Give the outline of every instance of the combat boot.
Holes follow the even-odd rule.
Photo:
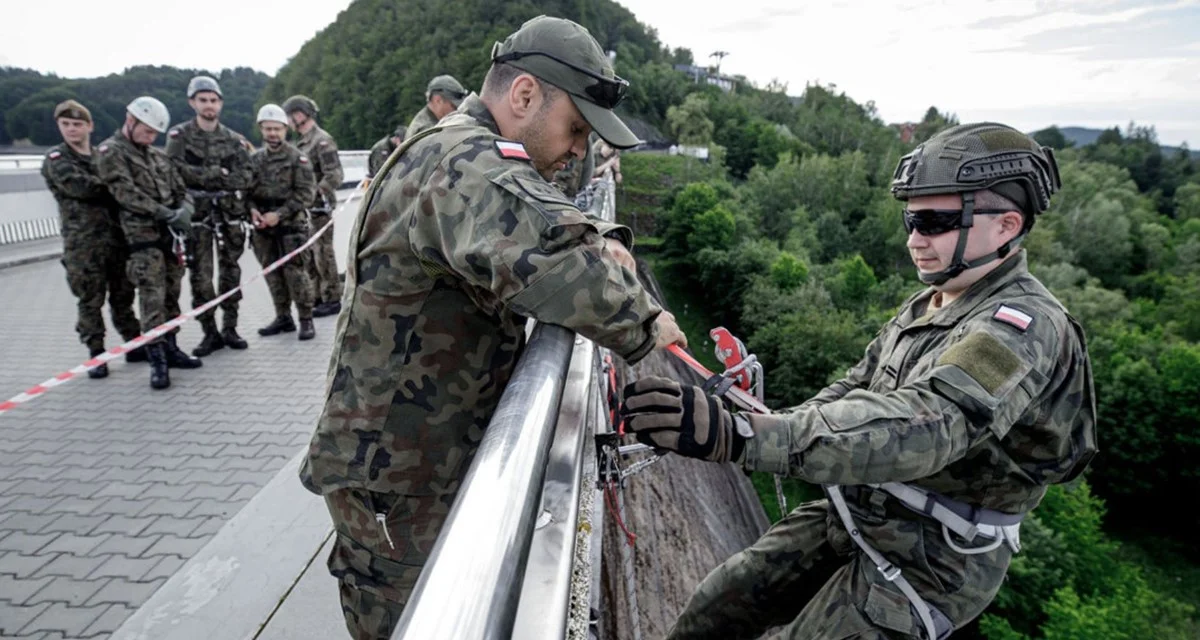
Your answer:
[[[210,355],[214,351],[224,348],[226,344],[221,335],[217,331],[215,323],[212,319],[202,320],[201,324],[204,332],[204,336],[201,342],[191,353],[197,357],[202,357]],[[171,366],[177,366],[173,362]]]
[[[280,315],[275,318],[268,326],[258,329],[259,336],[272,336],[280,333],[297,331],[291,315]]]
[[[164,348],[164,343],[160,342],[151,344],[145,346],[145,352],[150,365],[150,386],[154,389],[165,389],[170,386],[169,369]]]
[[[225,345],[235,350],[243,350],[247,348],[248,344],[236,331],[235,327],[227,327],[222,332],[220,337],[224,342]]]
[[[168,333],[165,337],[165,341],[161,344],[165,353],[166,361],[169,367],[184,369],[192,369],[201,367],[203,363],[200,359],[192,357],[183,352],[177,345],[176,335],[172,333]]]
[[[341,310],[341,305],[340,301],[335,301],[331,302],[325,302],[315,306],[313,310],[313,317],[324,317],[338,314]]]
[[[125,353],[125,361],[128,363],[134,363],[147,362],[148,358],[145,349],[144,345],[133,349]]]
[[[92,368],[88,369],[87,374],[89,378],[96,379],[106,378],[109,374],[107,363],[102,363]],[[105,349],[101,347],[102,348],[90,348],[90,357],[93,358],[104,353]]]
[[[299,327],[298,340],[304,341],[313,339],[315,336],[315,329],[311,318],[301,318]]]

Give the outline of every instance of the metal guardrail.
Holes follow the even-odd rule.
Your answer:
[[[497,640],[515,638],[526,640],[561,640],[568,636],[585,637],[599,569],[595,552],[599,523],[592,527],[594,496],[594,467],[596,423],[607,419],[599,404],[601,348],[561,327],[538,323],[492,419],[444,526],[391,640]],[[612,177],[606,175],[591,192],[590,212],[608,220],[615,219]],[[588,567],[577,566],[583,556]]]
[[[4,224],[0,224],[0,245],[4,245],[55,237],[60,236],[60,219],[56,217],[21,221]]]

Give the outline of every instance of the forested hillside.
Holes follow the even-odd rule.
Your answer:
[[[53,106],[66,99],[74,97],[90,109],[95,123],[94,142],[107,137],[124,121],[126,104],[142,94],[159,98],[169,109],[172,125],[190,118],[195,114],[187,104],[186,87],[192,77],[203,72],[219,80],[225,100],[222,122],[239,132],[249,136],[254,131],[255,105],[269,78],[266,74],[248,68],[226,69],[217,74],[208,71],[161,66],[139,66],[127,69],[122,73],[87,79],[68,79],[24,69],[0,68],[0,145],[12,144],[13,140],[27,140],[37,146],[49,146],[62,141],[53,118]]]

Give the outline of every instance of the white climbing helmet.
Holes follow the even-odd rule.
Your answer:
[[[288,124],[288,118],[282,107],[276,104],[269,103],[264,105],[259,109],[256,122],[261,123],[265,121],[276,122],[286,125]]]
[[[166,133],[168,129],[170,120],[168,109],[161,101],[149,96],[142,96],[133,100],[127,107],[127,112],[139,121],[160,133]]]

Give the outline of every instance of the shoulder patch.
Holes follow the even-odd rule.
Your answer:
[[[174,138],[179,137],[180,133],[179,129],[171,129],[168,134],[169,137]]]
[[[49,159],[54,160],[62,157],[62,153],[57,150],[49,152],[48,157]]]
[[[102,144],[98,147],[98,151],[101,153],[106,153],[110,147],[106,144]]]
[[[494,144],[500,156],[507,159],[531,160],[523,144],[518,142],[503,140],[496,140]]]
[[[1027,331],[1034,319],[1031,315],[1012,306],[1001,304],[993,314],[993,319],[1010,325],[1018,329],[1023,332]]]
[[[303,155],[299,155],[299,162],[302,164],[308,164],[308,160],[307,156]]]
[[[327,141],[325,140],[320,140],[317,144],[316,146],[321,147],[325,146]]]

